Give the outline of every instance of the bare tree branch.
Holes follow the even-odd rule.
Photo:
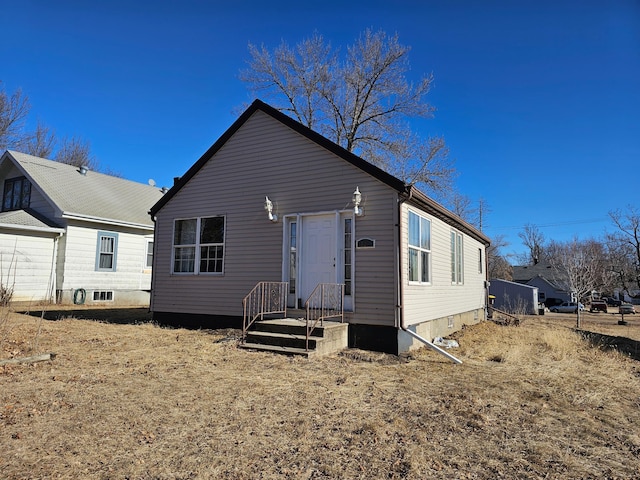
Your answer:
[[[9,147],[18,148],[25,141],[25,137],[23,133],[24,124],[30,110],[30,105],[28,97],[19,89],[9,96],[0,82],[0,153]]]
[[[409,183],[416,184],[434,192],[447,193],[452,190],[455,171],[443,138],[436,137],[423,140],[413,133],[406,122],[410,118],[430,118],[435,109],[424,100],[434,79],[431,75],[423,77],[417,84],[410,83],[405,76],[410,69],[408,58],[410,48],[400,44],[397,35],[389,36],[382,31],[375,32],[368,29],[363,32],[353,45],[348,47],[342,61],[318,32],[292,47],[283,42],[271,52],[264,46],[249,45],[249,68],[241,72],[240,77],[254,93],[264,93],[275,100],[274,106],[352,152],[385,169]]]

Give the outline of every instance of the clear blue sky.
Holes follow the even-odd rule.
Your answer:
[[[490,236],[504,234],[511,244],[504,253],[524,250],[517,234],[526,223],[537,225],[548,239],[567,240],[573,237],[599,236],[612,228],[606,212],[631,204],[640,207],[640,0],[582,1],[321,1],[170,1],[0,0],[2,35],[0,46],[0,79],[9,93],[21,87],[32,103],[31,126],[39,119],[54,129],[59,137],[77,135],[88,141],[101,164],[132,180],[170,186],[174,176],[181,176],[234,121],[241,106],[253,100],[237,75],[246,65],[248,42],[275,47],[283,39],[293,45],[316,30],[335,46],[349,45],[366,27],[398,34],[401,42],[412,47],[410,59],[414,78],[433,72],[436,82],[428,100],[437,108],[436,118],[414,124],[420,135],[444,135],[459,172],[457,189],[474,200],[483,197],[491,208],[484,231]]]

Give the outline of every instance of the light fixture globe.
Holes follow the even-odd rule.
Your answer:
[[[359,192],[359,187],[357,186],[355,191],[354,191],[352,200],[354,205],[354,214],[357,216],[362,216],[363,214],[363,210],[360,206],[362,199],[362,195],[360,191]]]
[[[268,215],[268,219],[273,222],[277,222],[277,215],[273,213],[273,205],[272,201],[267,197],[269,196],[265,196],[265,199],[264,208]]]

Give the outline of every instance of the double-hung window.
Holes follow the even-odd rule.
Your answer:
[[[451,280],[452,284],[460,285],[463,284],[463,239],[462,234],[456,231],[451,231]]]
[[[95,267],[96,271],[116,271],[117,248],[118,240],[118,234],[116,233],[99,231],[97,237],[96,260],[96,265]]]
[[[148,240],[146,243],[145,268],[152,268],[153,264],[153,253],[154,243],[152,240]]]
[[[29,207],[30,202],[31,184],[24,176],[5,180],[4,186],[2,210],[7,211],[22,209]]]
[[[175,220],[174,225],[173,268],[173,273],[223,273],[225,222],[225,216],[216,216],[214,217],[206,217]]]
[[[428,283],[431,281],[430,267],[431,259],[431,222],[427,219],[409,210],[408,217],[408,257],[409,280],[413,282]]]

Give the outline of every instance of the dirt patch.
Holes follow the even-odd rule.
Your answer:
[[[426,348],[401,357],[354,350],[315,360],[242,350],[237,345],[237,330],[205,331],[160,328],[150,323],[90,321],[67,318],[41,322],[37,316],[13,315],[0,358],[31,353],[33,335],[39,330],[38,350],[59,354],[54,361],[0,368],[0,471],[3,478],[104,478],[161,479],[214,478],[239,479],[425,479],[484,479],[507,478],[531,479],[640,478],[640,363],[618,353],[594,347],[573,330],[572,319],[559,316],[529,317],[518,327],[481,323],[455,335],[461,346],[453,352],[464,364],[456,365]]]

